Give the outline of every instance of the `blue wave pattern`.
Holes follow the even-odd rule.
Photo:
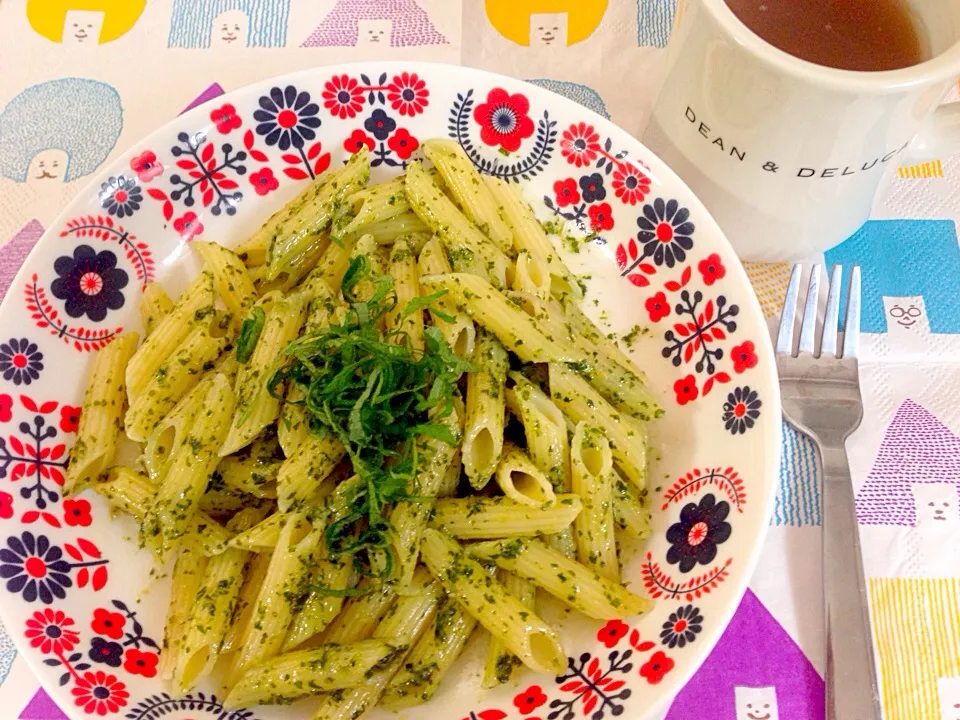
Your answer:
[[[787,423],[783,422],[779,484],[771,526],[818,526],[822,524],[821,500],[821,482],[817,466],[815,445],[808,437]]]

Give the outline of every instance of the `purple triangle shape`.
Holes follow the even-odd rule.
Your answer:
[[[956,486],[960,495],[960,438],[931,413],[909,398],[901,404],[886,430],[873,466],[864,484],[857,493],[856,506],[858,521],[862,524],[912,526],[916,524],[916,510],[911,485],[915,483],[948,483]]]
[[[695,718],[714,720],[736,720],[735,687],[775,687],[780,720],[824,720],[824,681],[795,642],[749,588],[730,624],[711,654],[691,680],[677,696],[665,720],[691,720]]]
[[[0,248],[0,300],[4,297],[10,288],[14,277],[19,270],[27,256],[43,233],[44,229],[40,222],[35,219],[32,220],[10,239],[11,240]]]
[[[67,716],[56,704],[45,691],[42,687],[36,693],[24,709],[19,716],[19,720],[70,720]]]
[[[180,114],[184,113],[212,99],[223,95],[225,91],[223,89],[218,83],[214,82],[197,96]]]

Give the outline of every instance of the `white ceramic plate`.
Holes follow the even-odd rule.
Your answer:
[[[666,413],[651,431],[658,456],[648,477],[654,535],[624,567],[624,577],[657,601],[644,617],[604,623],[547,610],[560,627],[569,656],[568,672],[557,678],[521,672],[517,682],[488,693],[478,688],[486,641],[476,637],[431,704],[405,712],[407,716],[478,720],[643,717],[668,701],[704,660],[733,614],[754,566],[772,505],[779,448],[780,409],[773,358],[764,321],[745,274],[720,230],[690,190],[650,152],[621,129],[575,103],[518,80],[460,67],[413,63],[366,63],[316,69],[258,83],[216,99],[168,123],[105,169],[50,228],[24,264],[0,311],[0,618],[50,694],[72,718],[103,716],[135,720],[223,718],[253,720],[309,717],[305,705],[224,712],[211,685],[183,700],[171,698],[155,673],[168,593],[166,575],[137,547],[131,518],[111,519],[105,503],[89,490],[76,500],[61,500],[60,488],[92,354],[123,330],[138,329],[137,305],[144,283],[156,280],[178,293],[199,268],[188,247],[194,236],[235,246],[325,167],[341,163],[361,142],[372,150],[374,182],[398,173],[427,137],[453,136],[481,170],[519,183],[543,219],[559,220],[578,236],[594,230],[597,239],[564,256],[575,271],[588,274],[586,311],[608,331],[623,334],[638,326],[632,353],[659,393]]]

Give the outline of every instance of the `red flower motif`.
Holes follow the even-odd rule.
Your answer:
[[[272,169],[268,167],[265,167],[249,176],[249,181],[254,188],[256,193],[261,196],[265,195],[279,187],[279,181],[274,175]]]
[[[573,125],[563,132],[560,146],[562,155],[569,163],[579,167],[591,165],[596,159],[601,149],[599,142],[599,134],[595,132],[593,126],[581,122]]]
[[[663,292],[657,292],[656,294],[645,301],[645,308],[649,315],[651,322],[657,322],[663,318],[670,314],[670,306]]]
[[[196,236],[202,234],[204,227],[194,212],[190,211],[185,213],[182,217],[175,219],[173,223],[174,230],[179,233],[181,239],[185,242],[189,242]]]
[[[241,118],[237,115],[235,107],[232,104],[228,103],[211,111],[210,116],[210,120],[215,123],[217,130],[222,134],[227,134],[232,130],[241,127],[242,123]]]
[[[530,713],[545,703],[547,698],[539,685],[531,685],[525,690],[515,696],[512,702],[521,714],[525,715]]]
[[[724,277],[726,273],[726,269],[722,263],[719,255],[715,253],[710,255],[698,263],[698,269],[703,277],[704,283],[708,286],[712,285],[715,281]]]
[[[398,128],[395,132],[387,141],[388,147],[402,160],[407,160],[411,155],[419,146],[418,140],[414,137],[404,128]]]
[[[136,174],[141,183],[147,183],[164,172],[164,166],[157,160],[156,155],[153,151],[147,150],[140,154],[131,158],[129,165]]]
[[[84,499],[71,499],[63,500],[64,520],[68,526],[89,526],[92,522],[90,502]]]
[[[31,647],[38,648],[45,654],[51,653],[58,654],[71,651],[79,641],[79,633],[73,628],[74,622],[61,611],[48,608],[42,611],[35,612],[32,617],[27,620],[25,635],[29,640]]]
[[[93,672],[89,671],[76,681],[76,686],[72,690],[76,705],[88,714],[96,714],[102,716],[118,712],[120,708],[126,706],[129,694],[126,690],[126,686],[113,675],[109,675],[102,671]]]
[[[698,397],[699,393],[694,375],[691,374],[677,381],[673,385],[676,396],[677,403],[682,406],[694,400]]]
[[[60,419],[59,426],[62,431],[73,433],[77,431],[81,413],[81,407],[75,406],[65,405],[60,408]]]
[[[614,221],[611,208],[609,204],[604,202],[590,207],[588,213],[590,220],[591,230],[595,232],[610,230],[614,227]]]
[[[626,204],[633,205],[644,200],[651,187],[651,182],[650,178],[633,165],[619,165],[614,172],[611,184],[617,198]]]
[[[365,146],[368,150],[372,150],[374,146],[374,140],[361,129],[357,129],[343,142],[343,147],[351,154],[358,152]]]
[[[753,341],[747,341],[740,345],[733,347],[731,351],[731,357],[733,360],[735,373],[742,373],[754,367],[758,364],[758,357],[755,351],[755,347]]]
[[[609,649],[614,648],[619,641],[626,635],[629,630],[629,626],[625,623],[618,619],[612,619],[605,624],[597,633],[597,640],[602,643]]]
[[[5,492],[0,492],[0,518],[5,519],[9,519],[14,516],[13,501],[13,496]]]
[[[157,673],[158,654],[151,652],[143,652],[135,648],[128,648],[125,655],[124,668],[128,673],[135,675],[140,675],[147,678],[153,678]]]
[[[12,418],[12,414],[13,400],[11,396],[7,394],[0,394],[0,422],[9,422]]]
[[[577,182],[572,178],[568,178],[564,180],[559,180],[554,183],[553,188],[555,194],[557,205],[561,207],[580,202],[581,197],[579,193]]]
[[[463,720],[502,720],[507,717],[506,713],[498,709],[488,709],[477,712],[472,712],[469,716],[462,719]],[[528,720],[539,720],[536,718],[531,718]]]
[[[675,664],[673,660],[666,655],[663,651],[658,651],[651,656],[650,660],[641,667],[639,672],[640,676],[645,678],[651,684],[659,684],[665,675],[673,669]]]
[[[91,626],[95,633],[108,637],[114,640],[120,640],[123,636],[123,630],[126,619],[124,615],[120,613],[115,613],[103,608],[99,608],[94,611],[94,616]]]
[[[429,92],[424,81],[415,73],[402,72],[402,74],[395,76],[387,87],[387,97],[394,110],[398,110],[401,116],[413,116],[423,112],[424,107],[428,105]]]
[[[488,146],[500,146],[504,151],[513,152],[518,150],[523,139],[530,137],[534,131],[534,122],[528,117],[529,101],[523,94],[510,95],[507,91],[501,88],[495,88],[489,92],[485,103],[478,104],[473,112],[474,120],[481,125],[480,138]]]
[[[364,92],[356,79],[343,75],[335,76],[325,84],[322,94],[324,105],[331,113],[335,117],[342,119],[355,117],[363,107],[363,101]]]

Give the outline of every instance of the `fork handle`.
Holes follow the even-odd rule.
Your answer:
[[[880,720],[881,716],[866,591],[855,511],[854,493],[845,448],[822,448],[824,476],[823,509],[823,583],[826,637],[826,720]]]

